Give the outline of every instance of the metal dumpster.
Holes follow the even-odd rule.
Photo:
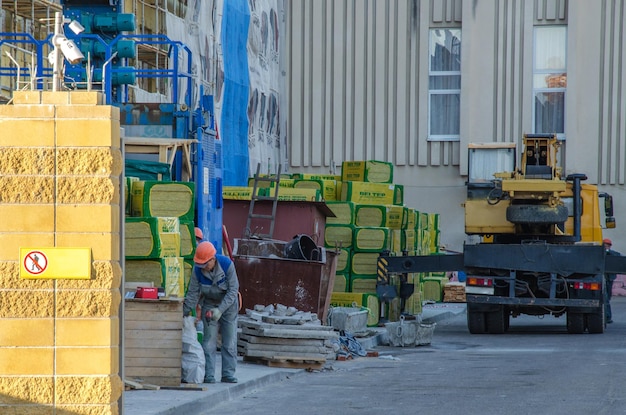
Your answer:
[[[338,254],[334,251],[319,247],[320,253],[320,260],[301,260],[284,257],[285,246],[290,242],[275,240],[245,239],[234,239],[233,255],[239,281],[242,298],[242,305],[241,312],[244,313],[246,308],[251,309],[257,304],[265,305],[278,303],[287,306],[293,306],[299,310],[317,313],[320,320],[326,325],[328,309],[333,288]]]

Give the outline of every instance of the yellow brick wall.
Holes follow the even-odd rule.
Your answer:
[[[26,91],[14,93],[13,105],[0,105],[0,269],[0,406],[9,413],[38,414],[68,413],[79,414],[118,414],[123,385],[120,375],[120,287],[122,278],[120,250],[120,191],[123,163],[120,147],[119,110],[102,104],[102,94],[91,92],[57,92]],[[46,248],[59,247],[89,247],[92,253],[92,278],[88,280],[64,279],[20,279],[20,247]]]

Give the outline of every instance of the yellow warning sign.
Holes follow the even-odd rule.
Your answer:
[[[90,248],[20,248],[20,278],[27,279],[91,279],[91,266],[92,260]]]

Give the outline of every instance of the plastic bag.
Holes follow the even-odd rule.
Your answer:
[[[204,382],[205,368],[205,357],[203,349],[198,340],[195,323],[195,317],[191,316],[185,316],[183,321],[182,346],[182,383],[194,383],[198,384]]]

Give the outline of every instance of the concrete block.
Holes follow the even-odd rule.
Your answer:
[[[11,147],[2,149],[0,153],[0,175],[51,175],[55,174],[55,151],[53,147]]]
[[[62,405],[58,404],[54,407],[61,413],[66,414],[94,415],[119,415],[120,411],[119,411],[117,403],[113,403],[109,404],[98,405],[86,404]]]
[[[121,175],[124,163],[120,148],[92,147],[93,148],[58,147],[57,151],[56,166],[58,175],[83,175],[98,176]]]
[[[105,408],[101,407],[116,402],[122,394],[123,386],[120,376],[114,375],[107,376],[58,376],[56,380],[55,390],[57,407],[65,407],[65,405],[80,405],[86,402],[97,405],[106,412],[99,413],[107,413]],[[72,412],[82,415],[83,411]]]
[[[38,404],[53,404],[54,392],[54,380],[52,376],[16,376],[6,377],[0,376],[0,405],[14,405],[18,404],[22,405],[22,411],[11,412],[9,408],[3,408],[4,413],[14,413],[18,414],[23,412],[25,401],[31,405]]]
[[[54,202],[54,178],[50,176],[4,176],[0,175],[0,197],[3,203],[46,204]]]
[[[8,233],[0,232],[0,261],[18,261],[20,257],[19,247],[49,247],[54,246],[54,234],[43,232],[21,233]]]
[[[104,105],[104,96],[101,92],[95,91],[71,91],[70,94],[70,105]]]
[[[56,224],[54,228],[58,232],[103,232],[108,233],[119,232],[120,226],[120,209],[119,205],[81,205],[57,205],[56,210]],[[2,213],[2,205],[0,205],[0,216]],[[0,231],[3,229],[0,224]]]
[[[56,375],[100,375],[117,374],[119,371],[119,347],[91,347],[87,348],[77,347],[56,347]]]
[[[16,347],[14,348],[0,348],[0,377],[15,375],[23,376],[36,375],[52,375],[54,367],[54,348]]]
[[[70,91],[42,91],[42,98],[41,100],[42,104],[68,105],[70,102]]]
[[[31,319],[0,318],[0,347],[20,347],[24,346],[35,347],[54,347],[54,320],[51,318],[29,318]]]
[[[11,118],[0,118],[0,130],[2,133],[0,136],[0,146],[54,146],[55,142],[55,123],[53,119],[31,119],[23,118],[19,119]],[[1,107],[12,107],[8,105],[2,105]]]
[[[31,104],[41,104],[41,95],[42,91],[38,90],[29,90],[27,91],[13,91],[12,97],[14,105]]]
[[[119,314],[121,295],[119,290],[57,290],[56,299],[56,312],[55,314],[58,319],[65,318],[84,318],[88,317],[95,318],[100,318],[117,317]]]
[[[54,309],[54,292],[51,290],[39,290],[35,291],[31,290],[10,290],[0,289],[0,318],[14,318],[19,319],[42,318],[53,317]]]
[[[119,233],[56,233],[56,246],[61,247],[91,247],[93,260],[110,260],[119,261],[121,258],[121,252],[120,237]]]
[[[120,184],[119,177],[97,177],[75,176],[57,176],[56,202],[60,204],[118,204],[120,200]]]
[[[57,120],[101,120],[120,121],[120,112],[118,107],[109,105],[93,106],[86,105],[82,106],[60,106],[56,108],[56,114]]]
[[[88,147],[99,146],[120,148],[120,126],[119,121],[108,119],[57,119],[56,124],[56,144],[59,146],[67,146]],[[97,107],[84,107],[87,108],[99,108]]]
[[[29,204],[0,204],[0,218],[4,218],[0,222],[0,232],[54,232],[54,205],[50,204],[35,205]]]
[[[119,261],[92,261],[92,280],[85,280],[63,279],[56,282],[57,289],[119,289],[121,285],[122,273],[121,265]]]
[[[55,115],[55,105],[0,105],[0,120],[5,119],[12,119],[12,121],[24,119],[53,119]]]
[[[56,321],[56,346],[115,346],[119,345],[119,319],[115,317],[113,318],[70,318],[72,319],[58,318]]]

